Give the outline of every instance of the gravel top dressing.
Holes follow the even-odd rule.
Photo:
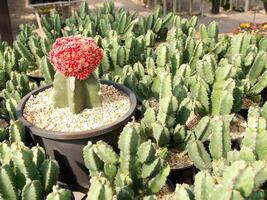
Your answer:
[[[50,88],[36,95],[29,98],[26,103],[23,112],[24,117],[31,123],[37,127],[44,129],[53,131],[70,132],[84,131],[100,127],[111,123],[115,121],[124,115],[130,108],[130,101],[129,97],[112,86],[102,84],[100,90],[102,98],[102,107],[97,107],[90,109],[84,109],[81,113],[77,114],[72,113],[69,108],[55,108],[53,105],[53,88]]]

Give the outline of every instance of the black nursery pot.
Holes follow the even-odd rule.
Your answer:
[[[214,14],[219,14],[220,10],[220,0],[212,0],[212,8],[211,12]]]
[[[60,177],[63,182],[67,183],[72,190],[84,191],[84,189],[88,189],[89,183],[88,169],[85,167],[82,150],[87,144],[89,140],[94,143],[100,140],[105,141],[116,149],[117,149],[117,144],[118,138],[124,126],[131,118],[134,114],[136,109],[137,103],[136,97],[134,93],[126,87],[120,84],[105,80],[101,80],[101,84],[111,85],[128,96],[130,100],[130,110],[119,119],[110,124],[92,130],[69,133],[71,132],[65,132],[51,131],[39,128],[28,122],[23,115],[23,111],[25,104],[31,95],[35,95],[43,91],[52,86],[50,85],[40,87],[27,94],[21,101],[17,109],[17,114],[18,118],[27,128],[31,134],[35,142],[45,148],[47,154],[52,158],[57,160],[60,166]]]
[[[185,183],[191,185],[195,182],[194,181],[195,173],[196,169],[193,164],[188,166],[176,169],[171,169],[170,173],[168,177],[168,178],[173,184],[177,184],[177,183],[181,184]]]
[[[29,79],[30,80],[34,82],[36,82],[37,85],[40,86],[41,81],[45,80],[44,77],[33,76],[31,75],[27,75]]]

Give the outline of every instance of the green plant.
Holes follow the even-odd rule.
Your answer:
[[[216,172],[220,173],[224,169],[220,169],[220,164],[222,163],[233,162],[239,160],[244,160],[247,162],[254,162],[258,160],[266,160],[267,151],[265,145],[264,145],[267,139],[266,132],[266,128],[265,109],[261,109],[257,107],[252,107],[249,109],[248,122],[248,126],[247,124],[245,135],[241,143],[240,150],[231,150],[231,146],[230,133],[229,129],[232,118],[231,116],[223,116],[210,119],[207,117],[202,118],[197,127],[193,131],[196,139],[198,140],[193,140],[188,144],[187,149],[190,157],[193,161],[195,166],[201,170],[208,169],[212,169]],[[205,148],[203,144],[210,137],[209,152]],[[266,104],[264,108],[266,108]]]
[[[50,53],[50,58],[52,63],[57,71],[54,80],[53,84],[54,92],[53,98],[55,106],[60,108],[65,107],[69,107],[73,113],[78,113],[84,109],[89,108],[101,106],[101,97],[99,94],[100,88],[100,84],[97,79],[93,73],[94,71],[100,63],[103,56],[102,50],[96,45],[93,39],[89,38],[69,37],[65,37],[56,40]],[[77,51],[76,55],[72,54],[72,51]]]
[[[186,148],[190,157],[194,163],[195,166],[201,170],[212,169],[212,163],[211,156],[214,164],[222,162],[227,159],[227,153],[231,150],[230,127],[230,123],[232,119],[232,115],[227,117],[218,117],[214,118],[210,121],[208,118],[204,118],[199,122],[198,126],[195,127],[194,132],[196,139],[190,141]],[[205,148],[202,142],[203,142],[210,137],[209,149],[209,153]]]
[[[85,163],[90,173],[93,178],[91,184],[88,195],[88,199],[93,195],[100,200],[102,195],[107,194],[107,199],[112,199],[112,195],[116,195],[118,200],[121,199],[134,199],[139,196],[143,196],[159,192],[163,185],[165,184],[167,176],[170,170],[168,166],[158,153],[155,144],[150,141],[151,140],[141,143],[142,128],[141,128],[140,124],[134,122],[125,126],[119,138],[119,143],[120,154],[115,153],[111,146],[101,141],[100,141],[95,144],[90,143],[84,148],[83,152]]]
[[[134,31],[137,35],[144,35],[149,31],[147,30],[152,30],[157,36],[157,40],[159,41],[163,41],[166,39],[169,25],[173,22],[174,18],[173,12],[168,14],[169,15],[163,16],[163,11],[162,7],[156,7],[153,13],[147,17],[139,17],[139,19],[135,28]]]
[[[14,71],[10,73],[10,80],[7,81],[5,89],[3,91],[3,96],[6,100],[12,98],[16,100],[17,102],[24,96],[32,90],[36,88],[38,86],[34,83],[30,82],[28,78],[24,73],[21,73]]]
[[[49,15],[45,16],[42,16],[41,19],[42,28],[46,35],[46,36],[52,44],[56,39],[57,38],[62,37],[62,31],[61,33],[62,25],[62,21],[57,11],[55,10],[51,10],[53,11],[50,11]]]
[[[55,185],[57,181],[59,174],[59,167],[56,161],[49,159],[45,159],[45,153],[42,147],[36,146],[31,149],[27,147],[21,142],[10,143],[4,142],[0,142],[0,165],[1,163],[0,172],[0,193],[2,198],[7,200],[20,199],[24,200],[29,199],[37,199],[35,200],[45,199],[45,197],[48,193],[47,200],[51,196],[53,196],[55,192],[55,188],[53,193],[49,194],[52,190],[53,185]],[[58,198],[63,200],[66,199],[71,199],[70,195],[63,198],[64,197]],[[64,191],[64,193],[71,193],[68,191]]]
[[[237,112],[241,109],[242,103],[243,88],[239,81],[235,79],[239,71],[233,66],[229,64],[226,60],[222,60],[218,65],[213,55],[208,54],[204,56],[202,60],[198,62],[196,70],[197,74],[191,77],[189,83],[190,91],[194,98],[198,100],[202,106],[202,111],[201,115],[208,115],[206,114],[215,115],[225,115]]]
[[[235,161],[230,165],[225,167],[223,174],[219,176],[215,175],[210,172],[204,170],[199,172],[196,176],[194,185],[191,187],[185,184],[181,185],[177,184],[174,199],[178,200],[183,199],[197,200],[210,199],[223,199],[227,200],[242,199],[264,199],[265,195],[263,190],[260,188],[267,179],[266,168],[266,161],[256,161],[252,163],[247,163],[244,161]]]
[[[242,159],[248,162],[252,162],[256,160],[266,160],[267,156],[267,149],[265,145],[264,145],[267,139],[266,132],[266,106],[267,104],[265,103],[264,109],[262,109],[258,107],[252,107],[249,109],[248,120],[248,124],[246,129],[246,133],[243,140],[241,144],[240,151],[236,151],[236,150],[230,152],[229,151],[227,156],[229,160],[233,161]]]

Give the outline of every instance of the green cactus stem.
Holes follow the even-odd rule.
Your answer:
[[[71,191],[70,191],[66,189],[59,188],[58,186],[54,186],[53,188],[53,192],[52,192],[49,194],[48,195],[46,199],[47,200],[71,200]]]
[[[17,190],[15,175],[12,169],[9,165],[5,165],[0,167],[0,193],[3,198],[3,199],[10,200],[18,200],[18,188]]]
[[[90,199],[99,200],[112,200],[113,198],[113,193],[112,188],[108,180],[103,177],[92,177],[92,178],[90,181],[91,185],[88,193],[87,196],[86,200],[92,200]]]
[[[41,200],[42,198],[42,188],[41,184],[39,180],[36,180],[32,181],[28,179],[27,182],[22,191],[21,198],[21,200]]]
[[[80,80],[76,79],[73,77],[66,77],[60,73],[56,73],[53,85],[54,87],[54,103],[55,107],[64,108],[64,107],[68,107],[70,108],[72,112],[77,113],[87,108],[100,107],[102,102],[101,97],[99,94],[100,89],[100,85],[98,81],[94,75],[92,74],[85,80]]]
[[[58,161],[52,160],[45,160],[42,164],[40,169],[40,173],[42,178],[42,183],[44,191],[47,193],[51,192],[52,190],[53,185],[55,185],[58,179],[59,175],[59,166],[57,162]]]

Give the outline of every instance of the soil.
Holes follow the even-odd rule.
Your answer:
[[[43,91],[34,96],[31,96],[27,101],[24,108],[23,113],[24,117],[31,123],[37,127],[44,129],[53,131],[68,132],[72,132],[83,131],[92,129],[107,125],[117,120],[127,113],[130,108],[130,100],[128,96],[123,93],[112,86],[105,85],[101,85],[102,106],[89,109],[85,109],[81,112],[77,114],[71,112],[70,108],[55,108],[53,101],[53,88],[50,88]]]
[[[2,119],[0,119],[0,128],[4,128],[8,127],[8,124],[6,120]]]
[[[167,161],[169,164],[171,169],[179,169],[187,167],[192,165],[193,164],[192,160],[191,160],[186,152],[182,152],[176,149],[171,149],[169,150],[169,154],[167,160]]]
[[[170,187],[167,185],[165,185],[158,194],[157,197],[158,200],[173,200],[174,194]]]
[[[240,139],[244,137],[247,125],[247,123],[245,119],[241,116],[237,114],[234,117],[234,118],[231,123],[230,128],[230,135],[232,140]]]
[[[260,104],[258,103],[253,101],[247,98],[243,98],[243,109],[249,109],[249,107],[253,106],[257,106]]]

